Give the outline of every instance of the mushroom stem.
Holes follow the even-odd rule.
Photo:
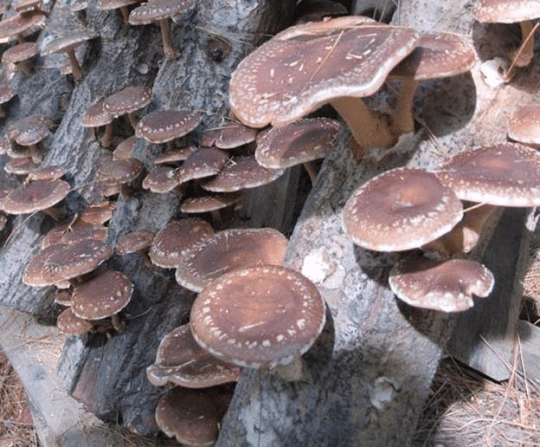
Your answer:
[[[312,186],[315,184],[317,177],[317,170],[316,170],[314,162],[311,161],[309,162],[302,163],[306,171],[310,178]]]
[[[514,65],[518,67],[524,67],[529,65],[533,57],[534,49],[534,25],[531,20],[521,21],[520,23],[522,34],[522,41],[520,46],[517,51],[512,55],[515,60]]]
[[[178,53],[175,51],[171,36],[169,23],[167,18],[160,20],[161,33],[163,46],[165,55],[168,59],[174,59],[178,57]]]
[[[128,118],[130,123],[134,130],[135,129],[136,129],[138,122],[139,121],[135,112],[135,111],[128,113]]]
[[[82,79],[82,74],[80,66],[78,61],[76,57],[74,49],[71,48],[66,50],[67,55],[68,55],[72,71],[72,75],[75,80],[78,81]]]
[[[393,135],[397,138],[403,134],[414,133],[414,122],[412,110],[414,96],[418,83],[412,77],[402,78],[397,100],[396,107],[392,117],[392,121],[390,126],[392,135]]]
[[[381,148],[390,148],[397,142],[396,138],[391,134],[390,129],[386,121],[368,108],[361,98],[347,97],[333,98],[330,103],[347,124],[355,140],[361,148],[368,148],[372,147]]]
[[[101,146],[105,148],[111,147],[110,146],[112,142],[113,132],[113,122],[111,121],[110,123],[106,124],[105,128],[104,133],[100,141]]]

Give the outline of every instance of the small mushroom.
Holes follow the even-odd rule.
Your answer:
[[[446,312],[458,312],[467,310],[474,305],[472,296],[485,297],[489,296],[494,286],[494,275],[483,265],[473,260],[455,259],[440,261],[422,258],[416,256],[412,258],[404,258],[395,265],[390,273],[389,282],[391,288],[398,298],[412,306]]]
[[[113,133],[113,124],[112,124],[114,117],[103,109],[103,101],[99,101],[99,102],[87,108],[84,115],[81,120],[81,124],[83,127],[91,129],[92,133],[92,140],[96,140],[95,128],[105,126],[105,130],[100,142],[101,146],[107,148],[111,145]]]
[[[147,106],[150,102],[152,98],[152,94],[151,90],[144,86],[129,86],[116,93],[113,94],[104,99],[103,106],[104,111],[115,117],[127,114],[130,122],[134,129],[137,125],[137,119],[134,112]]]
[[[38,51],[36,42],[25,42],[13,46],[7,50],[2,55],[2,63],[7,64],[12,64],[23,73],[26,78],[32,73],[32,68],[28,61],[37,54]]]

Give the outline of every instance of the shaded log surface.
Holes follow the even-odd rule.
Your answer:
[[[416,310],[397,302],[387,287],[388,270],[399,257],[378,255],[354,247],[341,232],[340,211],[353,189],[382,170],[403,165],[435,167],[448,155],[484,142],[501,140],[508,112],[515,104],[532,96],[531,89],[521,87],[539,72],[537,65],[520,74],[515,85],[503,88],[497,95],[488,91],[478,100],[479,73],[422,85],[415,106],[444,149],[432,143],[423,131],[402,142],[403,151],[385,157],[384,162],[352,160],[347,150],[348,136],[344,131],[338,147],[325,163],[291,239],[287,263],[309,275],[308,265],[317,264],[318,285],[328,304],[328,323],[317,345],[305,356],[309,378],[307,383],[287,384],[266,372],[246,371],[239,383],[217,446],[361,445],[408,445],[431,380],[455,322],[452,317]],[[100,31],[101,39],[89,45],[84,81],[76,86],[53,70],[44,69],[53,62],[42,60],[35,76],[44,76],[42,83],[32,77],[22,83],[21,91],[36,92],[16,99],[3,126],[40,108],[59,125],[45,146],[50,147],[46,162],[69,167],[72,186],[89,183],[102,151],[96,143],[89,143],[79,121],[87,106],[129,84],[142,83],[153,88],[154,98],[148,110],[185,107],[204,111],[204,125],[215,124],[214,115],[227,112],[226,92],[229,75],[240,59],[267,33],[280,29],[279,19],[288,17],[292,2],[231,1],[202,1],[197,11],[174,27],[177,46],[184,41],[181,58],[163,63],[158,27],[122,27],[115,12],[105,14],[90,7],[88,25]],[[157,432],[152,416],[156,401],[163,391],[150,386],[145,377],[145,367],[154,361],[156,346],[166,332],[186,321],[193,296],[175,284],[170,271],[148,268],[136,254],[111,260],[108,265],[126,273],[135,284],[135,298],[127,309],[127,331],[108,340],[102,335],[67,340],[59,370],[60,380],[71,385],[73,394],[108,422],[117,422],[139,433],[153,435]],[[0,292],[2,305],[39,314],[52,297],[51,291],[28,288],[20,281],[23,266],[37,249],[42,236],[53,223],[38,214],[19,226],[23,219],[15,219],[16,233],[1,251]],[[159,229],[178,212],[179,197],[138,192],[120,199],[110,227],[110,243],[133,229]],[[402,0],[398,16],[401,24],[462,32],[481,42],[489,28],[473,26],[467,1],[435,6],[430,2]],[[269,225],[289,232],[292,205],[298,177],[297,171],[269,190],[254,192],[245,208],[253,214],[249,226]],[[217,35],[232,43],[232,52],[220,64],[209,60],[208,49]],[[57,6],[39,40],[56,33],[57,25],[75,21],[72,15]],[[91,196],[91,185],[70,195],[66,207],[76,213]],[[83,445],[84,431],[75,427],[59,445]],[[157,148],[139,143],[137,155],[148,165]],[[256,207],[261,196],[277,198],[282,211],[276,213],[273,206]],[[491,47],[478,47],[483,58],[497,47],[497,39],[490,35]],[[509,271],[499,283],[513,282],[514,273]],[[501,106],[500,95],[508,96],[509,105]],[[420,7],[424,14],[412,14]]]

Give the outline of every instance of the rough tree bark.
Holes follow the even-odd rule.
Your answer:
[[[419,413],[443,349],[455,323],[451,317],[416,310],[397,302],[387,287],[388,270],[399,257],[378,255],[355,248],[342,233],[339,212],[353,189],[382,170],[403,165],[434,167],[447,155],[501,136],[507,112],[493,112],[494,92],[480,92],[478,71],[454,79],[429,83],[420,88],[416,109],[427,126],[413,137],[401,141],[401,150],[380,160],[353,161],[347,149],[349,135],[344,131],[338,146],[325,163],[294,232],[286,263],[313,276],[315,267],[320,289],[328,305],[328,323],[317,345],[305,356],[309,381],[290,385],[265,372],[246,371],[240,379],[217,446],[363,445],[407,445],[412,438]],[[245,0],[202,0],[195,13],[174,27],[176,44],[184,43],[179,60],[163,61],[157,27],[123,27],[115,13],[104,14],[90,7],[88,25],[99,31],[102,38],[88,47],[85,79],[76,86],[43,65],[53,63],[44,60],[36,75],[21,83],[19,96],[3,125],[40,109],[59,125],[48,142],[49,152],[45,162],[69,167],[72,186],[89,184],[102,151],[96,143],[90,143],[78,121],[87,106],[133,82],[151,86],[155,97],[149,109],[186,107],[203,111],[204,125],[215,124],[214,117],[227,112],[227,81],[236,64],[264,36],[284,26],[295,1]],[[127,330],[109,340],[98,336],[68,339],[64,349],[59,374],[61,384],[71,384],[73,394],[108,422],[119,422],[136,433],[156,434],[152,413],[161,391],[148,385],[144,370],[154,359],[156,347],[163,335],[186,320],[194,296],[176,285],[169,271],[147,268],[136,255],[110,260],[109,265],[128,274],[137,289],[129,311]],[[27,288],[21,282],[22,271],[51,222],[46,217],[34,216],[25,222],[19,217],[12,226],[17,230],[1,251],[0,294],[3,306],[38,314],[51,301],[52,291]],[[426,0],[401,0],[396,19],[403,25],[458,31],[474,39],[483,59],[491,50],[482,45],[483,28],[474,29],[467,0],[434,3]],[[109,230],[111,243],[132,229],[159,229],[178,212],[179,197],[140,192],[120,198]],[[273,206],[257,207],[254,199],[246,209],[254,210],[251,225],[271,225],[285,231],[291,218],[283,213],[276,221]],[[63,433],[53,433],[54,442],[64,446],[95,444],[82,423]],[[57,4],[39,42],[69,25],[80,26],[71,15]],[[294,201],[295,173],[269,191],[257,192],[255,197],[286,197]],[[72,193],[66,203],[70,212],[77,212],[91,196],[91,184]],[[501,93],[515,101],[531,98],[532,93],[519,87],[528,81]],[[32,373],[25,373],[36,416],[47,410],[32,391]],[[149,166],[156,149],[140,143],[137,154]],[[223,43],[230,44],[230,52],[222,61],[215,61],[215,47],[223,48]],[[427,127],[433,132],[443,149],[427,138]],[[285,210],[293,207],[284,200],[277,203]],[[511,215],[498,231],[518,218]],[[514,241],[505,250],[518,250]],[[528,71],[538,76],[538,65]],[[386,98],[386,91],[376,99]]]

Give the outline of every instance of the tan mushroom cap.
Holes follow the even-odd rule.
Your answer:
[[[258,229],[229,229],[218,232],[194,244],[181,254],[176,272],[176,281],[182,286],[192,291],[199,292],[212,280],[227,272],[238,268],[263,264],[268,265],[280,265],[283,261],[288,244],[287,238],[279,231],[269,228],[260,228]]]
[[[473,17],[480,22],[497,23],[513,23],[527,20],[531,20],[540,16],[540,3],[536,0],[476,0],[473,10]]]
[[[144,86],[130,86],[104,99],[103,107],[106,112],[114,116],[118,116],[138,110],[143,108],[150,103],[152,96],[151,90]]]
[[[54,227],[46,234],[41,243],[42,248],[60,244],[71,245],[75,244],[85,239],[93,239],[105,242],[108,235],[108,228],[101,225],[90,224],[79,220]]]
[[[463,200],[500,206],[519,207],[527,207],[540,206],[540,154],[535,150],[527,146],[516,143],[502,143],[493,146],[461,153],[453,157],[446,163],[436,173],[443,183],[452,189],[459,198]]]
[[[11,63],[15,64],[29,59],[36,55],[38,50],[36,42],[25,42],[13,46],[5,51],[2,55],[2,63],[7,64]]]
[[[258,128],[271,124],[277,127],[289,124],[317,109],[335,98],[368,96],[375,93],[383,84],[392,68],[413,50],[418,38],[417,32],[411,29],[369,23],[357,18],[357,24],[348,17],[332,19],[321,23],[311,23],[295,26],[287,29],[259,47],[241,62],[231,77],[230,92],[230,102],[233,113],[246,125]]]
[[[192,180],[214,176],[219,173],[229,160],[229,158],[227,154],[220,150],[215,148],[200,148],[188,156],[188,157],[177,171],[176,173],[176,177],[178,184],[185,183]]]
[[[519,142],[527,144],[540,144],[540,103],[532,103],[519,107],[512,115],[508,121],[508,136],[512,139]]]
[[[303,119],[282,128],[272,128],[261,135],[257,142],[255,157],[258,163],[263,167],[276,169],[285,168],[325,157],[333,147],[340,126],[337,121],[325,118],[317,118],[313,119]]]
[[[35,169],[40,166],[34,162],[31,156],[27,157],[23,158],[12,159],[7,162],[4,167],[5,172],[16,175],[27,175]]]
[[[416,257],[403,259],[394,266],[390,274],[389,281],[391,290],[403,301],[412,306],[447,312],[458,312],[467,310],[474,305],[472,296],[487,297],[492,291],[494,284],[493,274],[483,265],[473,260],[455,259],[440,261]]]
[[[132,25],[141,25],[148,24],[172,17],[181,15],[187,13],[195,7],[195,2],[192,0],[153,0],[143,4],[130,12],[129,19],[129,23]]]
[[[47,124],[47,120],[45,116],[40,114],[34,114],[18,120],[10,125],[8,132],[9,138],[18,144],[24,146],[31,146],[37,144],[48,136],[50,132]]]
[[[149,255],[152,262],[156,265],[163,268],[176,268],[181,259],[182,252],[186,250],[192,245],[213,234],[214,232],[211,226],[205,221],[201,219],[183,219],[178,221],[171,221],[160,231],[156,235],[150,248]]]
[[[46,16],[41,13],[34,13],[30,14],[16,14],[9,18],[0,21],[0,39],[6,39],[10,40],[15,38],[19,35],[27,33],[32,33],[44,27]]]
[[[184,213],[188,214],[203,213],[220,210],[236,203],[241,199],[243,195],[242,192],[231,192],[233,193],[212,194],[201,196],[187,198],[181,203],[180,210]]]
[[[127,183],[138,177],[144,169],[142,162],[134,158],[129,158],[127,159],[111,160],[103,164],[99,169],[97,173],[97,181],[106,185],[113,185]]]
[[[160,194],[166,193],[171,191],[179,185],[176,174],[176,170],[169,166],[161,166],[156,166],[147,174],[142,183],[142,187],[151,191],[152,192]]]
[[[435,175],[421,169],[409,168],[396,168],[383,173],[371,179],[355,191],[347,201],[343,210],[342,219],[344,231],[356,244],[364,248],[377,251],[402,251],[420,247],[450,231],[463,217],[463,205],[450,188],[443,185]]]
[[[206,147],[215,146],[221,149],[231,149],[236,148],[248,143],[255,141],[257,134],[257,130],[246,126],[240,123],[231,122],[222,127],[211,128],[204,131],[199,140],[201,145]]]
[[[105,111],[103,105],[103,101],[100,101],[95,104],[87,108],[84,115],[81,120],[81,125],[84,127],[97,127],[104,126],[112,122],[114,118],[112,115]]]
[[[45,46],[41,53],[44,57],[45,56],[55,53],[71,50],[83,43],[93,39],[99,36],[98,34],[92,31],[88,30],[79,31],[67,36],[57,38]]]
[[[178,162],[187,160],[191,154],[199,149],[195,146],[185,146],[183,147],[169,150],[157,156],[154,160],[154,164],[177,164]]]
[[[234,158],[212,179],[201,183],[202,188],[208,191],[215,192],[232,192],[246,189],[253,188],[267,184],[277,179],[285,172],[284,169],[272,169],[261,166],[257,161],[254,156],[239,156]]]
[[[60,244],[47,247],[36,254],[27,265],[23,274],[23,281],[26,285],[33,286],[43,286],[55,284],[84,274],[93,270],[112,256],[112,250],[108,243],[92,239],[85,239],[72,245]]]
[[[193,338],[189,324],[185,324],[168,333],[161,341],[157,351],[155,363],[147,368],[147,377],[153,386],[165,386],[168,382],[188,388],[205,388],[231,382],[236,382],[239,378],[241,370],[238,366],[224,362],[211,355],[197,344]]]
[[[226,361],[242,366],[256,368],[266,368],[288,363],[309,349],[321,332],[325,322],[325,304],[315,285],[300,273],[294,270],[280,266],[260,265],[234,270],[224,274],[207,285],[197,297],[191,310],[190,323],[194,339],[205,349],[212,354]]]
[[[217,439],[219,432],[219,426],[226,409],[219,408],[213,398],[199,391],[176,387],[169,390],[159,401],[155,413],[155,419],[158,426],[167,436],[175,438],[180,444],[194,446],[212,446]]]
[[[57,327],[58,331],[64,334],[69,335],[82,335],[88,332],[93,328],[93,324],[87,320],[79,317],[74,314],[72,309],[68,307],[68,308],[63,310],[58,316],[57,321]]]
[[[159,110],[148,114],[141,118],[135,130],[137,138],[143,138],[149,142],[155,144],[164,143],[181,137],[187,134],[196,128],[202,120],[202,114],[186,110]]]
[[[154,232],[150,230],[138,230],[129,233],[121,237],[118,241],[116,248],[116,254],[123,255],[136,252],[143,250],[149,249],[155,236]]]
[[[31,213],[49,208],[58,203],[65,198],[70,191],[70,187],[68,183],[62,180],[48,181],[46,180],[32,182],[28,184],[20,186],[10,193],[4,200],[4,210],[9,214],[22,214]]]
[[[127,276],[120,272],[116,271],[107,271],[88,281],[75,287],[72,294],[71,305],[74,314],[79,317],[90,320],[96,320],[106,318],[116,314],[122,310],[130,301],[133,291],[133,285]]]
[[[417,81],[452,76],[467,72],[473,67],[476,62],[476,54],[473,46],[467,43],[461,35],[444,32],[430,32],[424,34],[419,38],[416,48],[393,69],[390,76],[399,78],[410,77]]]
[[[28,174],[27,179],[32,181],[43,180],[47,180],[52,181],[57,180],[63,177],[68,171],[64,168],[60,166],[41,166]]]

